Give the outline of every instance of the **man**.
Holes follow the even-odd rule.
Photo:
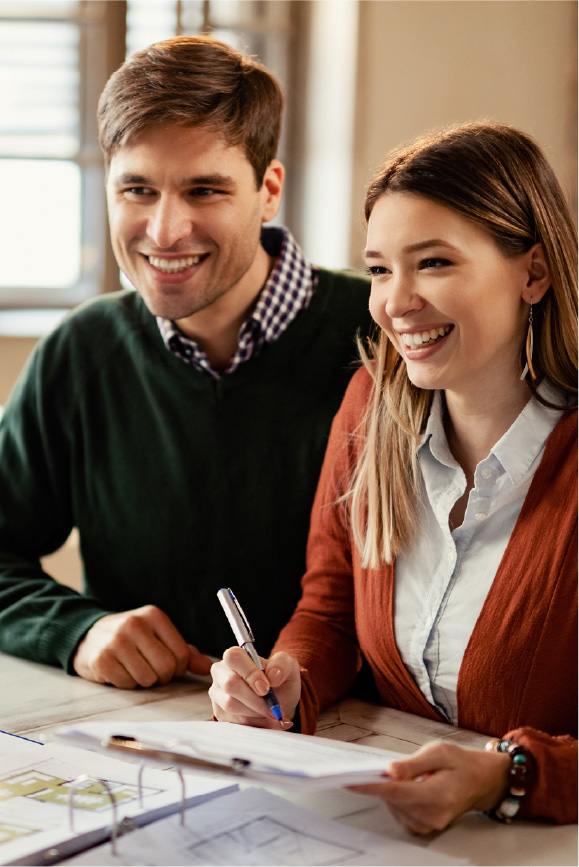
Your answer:
[[[232,586],[250,617],[261,653],[267,654],[298,599],[311,506],[331,422],[354,368],[356,330],[369,331],[368,284],[363,278],[312,268],[286,230],[261,227],[277,215],[285,172],[275,157],[284,99],[277,81],[256,62],[207,37],[184,37],[165,41],[133,56],[110,79],[99,102],[99,135],[107,172],[106,185],[112,243],[119,265],[136,289],[107,294],[78,308],[38,349],[14,391],[0,427],[0,650],[62,667],[88,679],[127,688],[164,683],[189,671],[207,674],[210,663],[205,654],[220,655],[233,638],[215,594],[221,586]],[[61,546],[73,526],[78,527],[84,568],[84,592],[80,594],[55,582],[41,570],[39,558]]]

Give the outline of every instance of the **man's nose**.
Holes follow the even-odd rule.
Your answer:
[[[159,249],[167,249],[190,235],[192,231],[193,221],[193,215],[191,209],[184,202],[179,199],[161,196],[155,205],[154,212],[149,216],[147,231],[149,237]]]

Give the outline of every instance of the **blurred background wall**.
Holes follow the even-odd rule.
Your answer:
[[[120,288],[119,274],[108,243],[101,157],[96,141],[95,107],[105,81],[125,57],[153,42],[178,33],[210,33],[258,57],[280,77],[288,96],[280,154],[289,173],[280,220],[288,224],[312,261],[327,267],[360,267],[364,236],[361,206],[372,173],[390,149],[430,129],[462,121],[493,120],[515,125],[533,135],[546,151],[577,214],[577,0],[179,0],[21,0],[0,2],[0,176],[4,206],[0,211],[0,235],[7,255],[0,256],[0,404],[4,403],[31,348],[67,309],[91,295]]]
[[[127,56],[153,42],[177,34],[208,32],[259,58],[280,77],[288,102],[280,153],[289,174],[280,220],[288,224],[312,261],[330,268],[360,267],[364,236],[361,207],[371,174],[390,149],[430,129],[461,121],[492,120],[514,125],[533,135],[547,152],[576,215],[577,209],[577,3],[573,0],[179,0],[0,0],[0,181],[3,191],[0,226],[4,254],[0,257],[0,406],[5,402],[24,363],[37,342],[70,307],[92,295],[120,288],[119,275],[108,243],[101,157],[97,146],[94,114],[98,97],[107,78]],[[80,566],[74,539],[46,565],[60,579],[78,586]]]
[[[546,151],[576,213],[577,173],[576,3],[490,0],[486,2],[454,2],[450,0],[393,0],[382,2],[359,3],[359,24],[353,179],[353,213],[358,212],[371,172],[389,149],[409,140],[424,131],[452,123],[475,120],[492,120],[514,125],[535,137]],[[357,263],[363,239],[355,221],[352,226],[350,257]]]

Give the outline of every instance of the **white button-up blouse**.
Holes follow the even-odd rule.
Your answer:
[[[457,679],[463,655],[543,453],[546,441],[563,412],[546,408],[532,397],[509,429],[477,467],[462,526],[450,531],[449,512],[467,487],[464,472],[450,453],[443,425],[443,403],[441,393],[437,391],[418,456],[423,482],[420,528],[410,549],[397,558],[395,570],[394,625],[397,644],[403,660],[427,700],[438,708],[451,723],[457,724]],[[539,393],[561,406],[561,395],[542,386]]]

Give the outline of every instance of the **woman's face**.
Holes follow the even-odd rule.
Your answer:
[[[529,307],[522,301],[532,295],[529,267],[531,253],[508,259],[488,234],[452,209],[421,196],[409,193],[389,192],[378,199],[370,215],[365,258],[372,280],[370,311],[376,322],[386,333],[406,362],[409,379],[419,388],[474,393],[484,385],[499,389],[520,376],[520,349],[525,333]]]

